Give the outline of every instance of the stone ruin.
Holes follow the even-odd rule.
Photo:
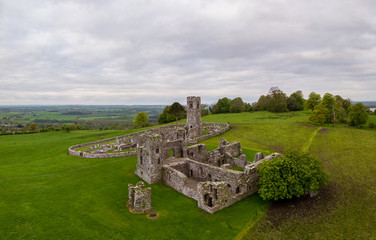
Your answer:
[[[151,206],[151,188],[144,188],[144,183],[141,181],[134,186],[132,184],[128,184],[128,190],[129,202],[128,200],[127,205],[132,213],[141,213],[150,212],[154,209]]]
[[[257,181],[259,177],[256,167],[264,161],[281,156],[275,153],[265,157],[262,153],[257,153],[253,162],[249,162],[243,153],[239,142],[230,143],[222,138],[217,149],[207,151],[206,145],[197,143],[225,132],[229,129],[229,124],[223,123],[201,123],[201,97],[187,97],[187,123],[151,129],[114,138],[71,146],[68,151],[71,155],[87,158],[99,158],[137,156],[137,162],[135,174],[151,185],[160,182],[197,201],[198,207],[209,213],[214,213],[258,191]],[[128,205],[132,211],[142,212],[151,210],[150,198],[151,188],[144,189],[142,181],[135,186],[129,185],[129,200]],[[75,151],[82,148],[88,148],[87,152]]]
[[[202,133],[201,116],[199,111],[200,110],[199,97],[188,97],[187,102],[188,108],[192,110],[187,112],[187,123],[185,128],[176,128],[174,132],[169,134],[175,137],[169,139],[166,134],[160,133],[150,133],[140,134],[136,140],[137,144],[137,153],[138,159],[135,174],[150,184],[161,182],[181,193],[198,201],[198,207],[209,213],[213,213],[230,205],[258,191],[258,187],[257,182],[259,177],[256,167],[262,162],[280,156],[277,152],[266,157],[261,153],[257,153],[253,163],[249,162],[243,153],[239,142],[234,142],[230,143],[226,140],[222,138],[218,148],[208,152],[205,144],[199,144],[191,145],[190,139],[200,137]]]
[[[70,155],[86,158],[102,158],[125,157],[134,156],[138,155],[137,145],[144,145],[146,140],[146,135],[159,135],[166,141],[175,141],[179,139],[183,141],[185,145],[193,144],[218,135],[228,130],[229,128],[229,124],[223,123],[201,123],[201,101],[200,97],[188,97],[187,100],[188,105],[187,108],[187,124],[170,125],[157,128],[154,128],[138,132],[102,140],[80,144],[72,146],[67,150]]]

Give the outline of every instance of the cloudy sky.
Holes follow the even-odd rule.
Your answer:
[[[313,91],[322,94],[328,92],[356,100],[376,100],[376,0],[318,0],[312,1],[290,0],[227,0],[112,0],[63,1],[57,0],[0,0],[0,105],[25,104],[170,104],[174,101],[184,102],[187,95],[200,95],[203,102],[210,103],[225,96],[232,98],[239,96],[248,102],[256,101],[261,94],[266,94],[271,86],[277,86],[288,94],[301,89],[306,97]]]

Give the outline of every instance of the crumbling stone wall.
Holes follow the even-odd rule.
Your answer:
[[[202,135],[201,114],[201,98],[199,97],[194,96],[190,96],[188,97],[187,98],[187,126],[188,138],[191,139],[198,137]]]
[[[248,163],[244,165],[244,172],[232,170],[230,164],[224,164],[220,167],[215,166],[187,158],[183,159],[179,162],[170,163],[163,166],[163,182],[167,185],[179,192],[198,201],[198,206],[209,213],[213,213],[234,203],[258,191],[258,187],[257,183],[259,176],[256,167],[262,162],[280,156],[277,152],[262,159],[255,163]],[[241,155],[241,161],[246,161],[245,155]],[[215,152],[219,152],[218,148]],[[235,157],[235,161],[239,161]]]
[[[186,148],[186,153],[188,158],[195,159],[195,160],[200,162],[207,163],[208,159],[208,155],[206,145],[204,144],[197,144]]]
[[[197,188],[197,195],[198,207],[211,214],[221,209],[230,205],[231,198],[231,194],[226,183],[222,181],[220,182],[199,182]]]
[[[215,182],[222,181],[226,181],[230,186],[231,192],[235,192],[235,189],[238,187],[243,190],[243,172],[238,171],[230,169],[225,169],[220,167],[214,166],[207,164],[198,162],[193,160],[187,159],[186,161],[188,164],[188,172],[192,171],[192,176],[189,176],[199,181],[211,181]]]
[[[235,141],[230,144],[228,141],[222,138],[220,141],[220,145],[219,149],[222,154],[227,153],[231,156],[234,157],[238,156],[243,153],[242,152],[240,143]]]
[[[193,139],[188,139],[186,135],[186,124],[180,124],[176,126],[165,126],[153,129],[150,129],[130,134],[97,141],[80,144],[71,146],[68,150],[68,153],[71,155],[84,158],[105,158],[120,157],[137,156],[137,151],[132,149],[130,148],[137,147],[133,144],[144,141],[140,141],[139,136],[148,133],[154,133],[159,134],[168,141],[185,140],[185,145],[194,144],[200,141],[202,141],[223,133],[229,129],[229,125],[222,123],[204,123],[203,126],[210,128],[210,133]],[[104,153],[85,151],[76,151],[76,149],[89,146],[98,146],[102,144],[107,144],[115,140],[117,141],[121,151],[129,147],[130,151],[128,152],[116,152]]]
[[[151,202],[151,188],[144,188],[144,183],[140,181],[134,187],[132,184],[128,184],[128,192],[129,200],[127,204],[131,211],[141,213],[152,211]]]
[[[173,153],[173,157],[178,158],[185,156],[185,147],[184,142],[180,140],[172,141],[167,141],[159,134],[154,134],[146,133],[139,136],[139,141],[137,151],[138,159],[135,174],[143,179],[150,184],[153,184],[162,181],[162,166],[165,160],[169,158],[169,151],[171,150]]]
[[[238,157],[240,158],[234,158],[233,160],[233,164],[231,164],[240,168],[243,168],[244,169],[246,165],[252,164],[251,163],[247,161],[246,156],[247,155],[242,154]]]

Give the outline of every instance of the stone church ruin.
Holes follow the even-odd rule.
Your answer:
[[[219,123],[201,123],[201,97],[187,97],[187,123],[151,129],[132,134],[85,144],[76,145],[69,148],[69,153],[80,157],[93,158],[128,156],[137,155],[137,162],[135,174],[151,185],[160,182],[197,201],[198,207],[209,213],[213,213],[233,204],[238,201],[258,191],[257,182],[259,177],[256,167],[263,161],[281,156],[275,153],[265,157],[260,153],[256,154],[254,162],[249,162],[243,153],[239,142],[230,143],[222,138],[217,149],[208,152],[205,144],[197,144],[201,141],[223,133],[229,129],[229,124]],[[122,153],[117,152],[112,149],[126,149],[130,149]],[[75,151],[83,148],[87,151]],[[98,148],[104,151],[98,152]]]

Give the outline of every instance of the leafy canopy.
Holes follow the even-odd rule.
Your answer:
[[[287,99],[287,107],[289,111],[299,111],[304,109],[304,105],[305,99],[304,100],[302,91],[298,90],[290,95]]]
[[[172,122],[176,120],[177,117],[177,121],[178,120],[186,118],[186,111],[183,106],[182,106],[178,103],[174,103],[172,105],[168,106],[166,106],[161,114],[159,115],[158,120],[158,124],[163,124]],[[180,105],[180,107],[177,105],[178,104]],[[184,109],[182,111],[181,107],[182,108]],[[170,108],[173,107],[173,109]]]
[[[349,116],[348,124],[352,126],[356,126],[361,127],[361,125],[366,123],[368,119],[369,115],[367,111],[368,109],[368,107],[367,107],[361,103],[357,103],[353,105],[352,105],[348,108],[349,110],[348,116]]]
[[[145,127],[150,125],[150,123],[148,121],[148,116],[147,114],[143,112],[139,112],[137,116],[135,118],[134,123],[134,127]]]
[[[317,192],[319,188],[327,184],[328,180],[328,176],[323,170],[323,164],[316,156],[294,151],[290,151],[281,157],[272,159],[261,163],[258,169],[260,177],[258,183],[260,187],[259,192],[260,196],[265,200],[291,199],[293,197],[299,197],[308,192]]]
[[[229,113],[231,108],[231,106],[230,99],[229,99],[226,97],[223,98],[218,100],[218,101],[212,108],[212,112],[213,114],[222,113]]]
[[[175,116],[176,121],[176,125],[179,119],[179,116],[186,113],[186,111],[184,107],[179,103],[177,102],[175,102],[169,107],[168,112],[168,113],[174,116]]]
[[[309,95],[309,97],[305,103],[305,107],[308,109],[311,109],[313,111],[316,105],[321,101],[321,97],[320,94],[316,94],[315,92],[311,92]]]

